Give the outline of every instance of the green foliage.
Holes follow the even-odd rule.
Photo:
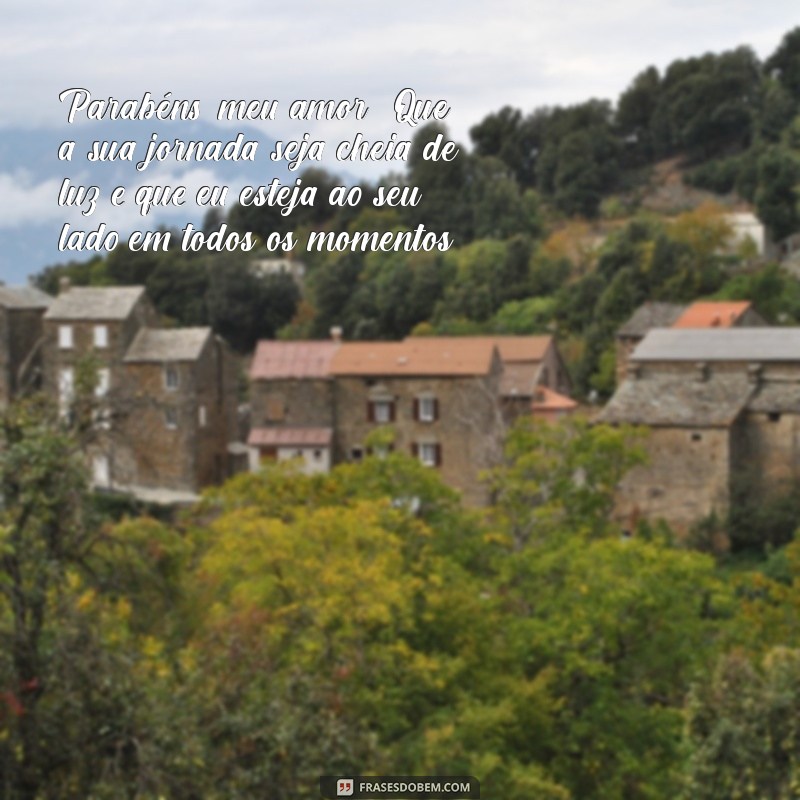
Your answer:
[[[694,690],[688,704],[688,726],[692,749],[684,797],[711,800],[735,797],[752,800],[768,797],[782,800],[796,797],[800,778],[800,731],[796,722],[800,717],[800,651],[783,647],[775,647],[766,653],[759,664],[752,663],[742,652],[734,652],[721,658],[711,678],[700,683]]]

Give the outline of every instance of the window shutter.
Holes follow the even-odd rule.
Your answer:
[[[368,400],[367,405],[367,420],[370,422],[375,422],[374,404]]]
[[[420,418],[420,403],[418,398],[414,398],[413,403],[413,419],[418,422]]]
[[[416,442],[412,442],[410,446],[411,448],[411,453],[413,457],[418,458],[419,456],[419,448],[417,443]]]
[[[438,398],[433,398],[433,420],[436,421],[439,419],[439,403]]]
[[[389,405],[389,421],[394,423],[395,419],[395,402],[396,401],[392,400]]]
[[[437,443],[435,446],[435,462],[437,467],[440,467],[442,464],[442,445]]]

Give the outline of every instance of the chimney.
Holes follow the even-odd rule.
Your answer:
[[[696,380],[703,382],[708,380],[710,375],[710,368],[708,362],[698,362],[695,364],[696,374]]]
[[[330,333],[331,339],[335,342],[340,343],[342,340],[342,328],[339,326],[334,326],[330,328]]]
[[[761,383],[763,367],[758,363],[752,363],[748,365],[747,370],[748,382],[757,386]]]
[[[59,295],[65,294],[69,291],[71,287],[71,283],[70,278],[66,276],[59,277]]]

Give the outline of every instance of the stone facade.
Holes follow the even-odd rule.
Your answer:
[[[223,481],[229,474],[228,445],[236,439],[238,366],[230,350],[209,328],[159,329],[157,314],[141,287],[69,288],[51,306],[44,318],[44,390],[58,400],[62,413],[68,413],[82,369],[93,374],[95,383],[95,423],[92,439],[87,448],[95,486],[126,491],[150,499],[169,501],[192,498],[203,487]]]
[[[624,527],[632,529],[639,518],[664,519],[679,533],[712,514],[723,519],[737,499],[737,490],[745,487],[749,500],[765,499],[800,485],[800,328],[733,330],[657,330],[650,333],[633,354],[629,374],[597,421],[648,426],[648,463],[631,470],[617,489],[617,516]]]

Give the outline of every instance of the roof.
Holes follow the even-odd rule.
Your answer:
[[[331,445],[332,439],[332,428],[318,427],[297,428],[277,427],[257,428],[251,430],[248,439],[248,445],[254,446],[277,447],[281,446],[294,447],[327,447]]]
[[[327,378],[330,373],[330,362],[340,343],[333,341],[259,341],[250,368],[250,379],[308,378]]]
[[[552,343],[553,337],[549,335],[541,335],[537,336],[480,336],[458,337],[407,337],[404,341],[429,341],[434,340],[440,343],[469,341],[475,343],[489,343],[497,347],[501,358],[505,363],[514,362],[537,362],[543,359]]]
[[[566,396],[544,386],[537,387],[531,407],[532,411],[539,411],[574,410],[578,406],[577,402]]]
[[[696,302],[691,304],[670,327],[677,328],[699,328],[730,327],[736,324],[737,320],[752,306],[748,300],[738,302]]]
[[[748,405],[748,410],[763,413],[800,413],[800,383],[780,383],[770,381],[762,386],[752,399]]]
[[[212,334],[211,327],[199,327],[197,328],[167,329],[154,329],[144,328],[139,331],[129,348],[124,359],[125,363],[140,362],[193,361],[198,359],[207,341]]]
[[[540,367],[538,362],[532,363],[504,363],[500,384],[500,392],[502,397],[529,397],[533,396]]]
[[[685,306],[671,303],[655,302],[647,302],[638,308],[630,318],[617,332],[617,336],[636,337],[643,337],[650,329],[657,328],[670,327],[680,315],[684,312]]]
[[[631,356],[631,361],[719,361],[742,362],[800,362],[800,327],[785,328],[771,327],[756,328],[706,329],[674,329],[650,331]]]
[[[485,375],[490,372],[495,351],[493,340],[488,338],[439,338],[411,337],[401,342],[358,342],[341,344],[331,363],[331,373],[335,375],[410,376],[454,376]]]
[[[45,309],[49,307],[53,301],[53,297],[46,293],[36,288],[28,286],[22,287],[12,287],[0,285],[0,306],[10,308],[23,310],[36,309]]]
[[[144,293],[144,287],[139,286],[127,287],[72,287],[55,298],[45,315],[45,319],[62,320],[102,320],[109,321],[126,319]]]
[[[754,384],[748,381],[747,375],[730,373],[716,373],[703,380],[691,376],[676,374],[660,374],[625,380],[597,418],[599,422],[639,424],[653,426],[688,427],[727,427],[734,422],[755,390]]]

